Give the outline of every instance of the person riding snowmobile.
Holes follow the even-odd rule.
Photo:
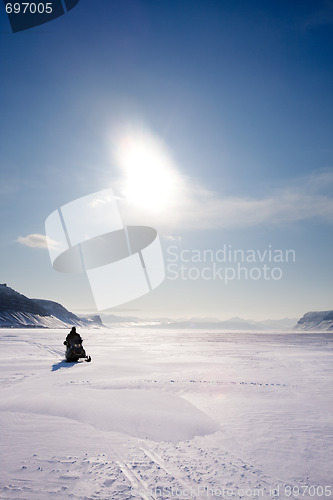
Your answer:
[[[76,327],[72,327],[71,331],[70,332],[67,336],[65,342],[64,340],[64,345],[69,346],[75,344],[82,344],[82,339],[80,335],[76,332]]]
[[[86,355],[86,353],[82,345],[82,339],[80,335],[76,332],[76,328],[72,327],[71,331],[67,336],[65,341],[63,343],[67,347],[65,356],[67,362],[75,362],[84,357],[86,361],[89,362],[91,361],[91,357]]]

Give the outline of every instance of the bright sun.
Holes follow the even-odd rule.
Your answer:
[[[163,143],[150,133],[141,131],[132,132],[123,135],[118,142],[116,154],[116,159],[122,170],[123,177],[122,190],[124,195],[129,202],[136,205],[141,208],[157,211],[166,210],[177,194],[180,182],[180,177],[173,165],[172,161]]]

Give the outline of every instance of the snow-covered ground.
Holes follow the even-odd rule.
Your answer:
[[[86,352],[92,356],[92,363],[65,364],[63,342],[67,330],[0,329],[1,354],[0,423],[1,431],[0,498],[33,500],[70,499],[264,498],[333,498],[333,405],[332,398],[333,360],[333,335],[326,333],[267,333],[180,331],[134,328],[116,328],[112,330],[82,330]]]

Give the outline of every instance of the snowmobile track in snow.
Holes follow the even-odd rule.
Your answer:
[[[154,500],[154,497],[148,493],[149,487],[148,485],[133,468],[130,464],[117,460],[117,463],[120,468],[122,472],[131,483],[133,489],[140,492],[140,497],[144,500]]]
[[[55,349],[47,345],[44,345],[38,342],[35,342],[30,340],[29,342],[28,340],[28,344],[33,345],[45,351],[46,351],[54,357],[55,356],[63,356],[64,354],[63,350],[57,349]]]
[[[222,490],[228,490],[230,498],[243,498],[237,494],[242,490],[257,492],[261,494],[263,498],[275,498],[272,491],[283,487],[283,482],[264,473],[261,469],[234,455],[227,450],[214,445],[214,439],[202,443],[204,448],[200,445],[201,439],[199,438],[192,441],[178,443],[164,442],[154,445],[143,442],[137,446],[133,446],[127,453],[126,459],[117,459],[117,463],[124,475],[131,484],[133,497],[148,500],[154,499],[166,500],[176,496],[186,499],[194,498],[200,500],[222,495]]]
[[[136,451],[136,461],[132,458],[127,460],[127,464],[131,464],[131,469],[136,468],[136,475],[145,478],[145,483],[149,485],[149,479],[155,478],[153,469],[158,469],[159,473],[158,481],[150,486],[150,491],[159,492],[152,497],[164,500],[171,497],[171,491],[182,498],[194,498],[201,500],[210,496],[215,492],[217,496],[221,496],[223,489],[233,492],[232,498],[239,498],[237,492],[241,490],[250,490],[262,493],[265,498],[275,498],[271,491],[283,487],[283,482],[264,473],[259,468],[236,456],[220,446],[215,446],[213,438],[204,444],[205,448],[200,445],[201,438],[189,442],[181,442],[177,444],[166,442],[157,444],[154,449],[143,444]],[[164,471],[164,481],[160,474]],[[163,486],[167,487],[163,495]],[[140,449],[145,456],[140,455]]]
[[[196,483],[185,478],[183,473],[178,467],[171,464],[166,464],[164,460],[155,452],[142,446],[135,448],[134,454],[131,455],[128,460],[124,461],[116,460],[123,473],[131,483],[135,497],[145,500],[156,500],[154,499],[165,500],[170,498],[172,490],[184,493],[186,491],[191,492],[189,497],[182,495],[183,498],[192,498],[203,499],[204,497],[196,493]]]

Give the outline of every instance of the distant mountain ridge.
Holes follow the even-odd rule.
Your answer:
[[[82,318],[69,311],[63,306],[57,302],[41,299],[31,299],[9,287],[5,284],[0,284],[0,327],[13,328],[28,327],[51,328],[67,328],[72,326],[89,327],[99,327],[104,326],[99,316],[87,317]]]
[[[276,330],[292,330],[297,320],[296,318],[286,318],[274,320],[267,320],[255,321],[236,317],[225,320],[221,320],[213,318],[208,318],[194,317],[187,319],[155,318],[142,318],[131,316],[121,317],[113,314],[103,313],[101,316],[104,324],[107,325],[149,327],[156,328],[173,329],[177,328],[182,329],[193,329],[228,330],[232,331],[240,330],[247,331],[251,330],[255,331]]]
[[[316,311],[307,313],[297,322],[296,329],[308,330],[333,331],[333,310],[328,311]]]

